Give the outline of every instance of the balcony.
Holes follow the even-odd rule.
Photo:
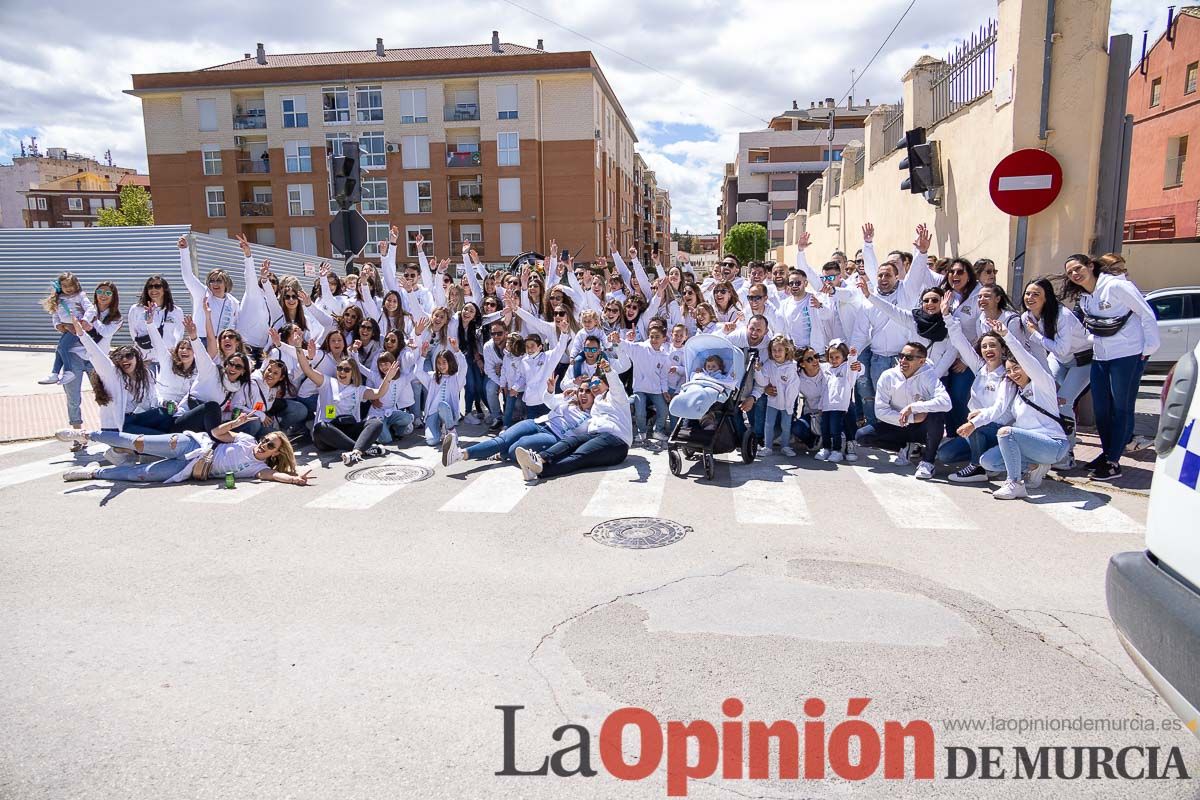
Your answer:
[[[245,158],[240,158],[236,160],[237,174],[270,174],[270,162],[269,158],[265,159],[260,157],[255,159]]]
[[[273,217],[273,202],[265,202],[242,201],[240,204],[240,214],[244,217]]]
[[[480,120],[479,107],[477,103],[473,104],[468,103],[466,104],[458,104],[451,106],[445,106],[443,110],[443,118],[445,122],[457,122],[476,121]]]
[[[253,129],[264,129],[267,127],[266,122],[265,109],[252,109],[247,112],[242,114],[235,114],[233,117],[233,128],[236,130]]]
[[[446,163],[447,167],[477,167],[481,166],[482,160],[480,151],[447,151]]]
[[[471,194],[469,195],[451,195],[449,199],[449,212],[483,212],[482,194]]]

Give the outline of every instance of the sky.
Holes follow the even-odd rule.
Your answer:
[[[886,39],[910,0],[856,0],[850,5],[811,0],[740,2],[736,0],[573,0],[440,0],[433,15],[425,3],[302,2],[298,0],[210,1],[184,5],[145,1],[94,3],[42,0],[32,6],[0,1],[0,164],[19,152],[19,142],[37,136],[40,148],[61,147],[100,158],[110,149],[116,164],[147,169],[140,101],[128,95],[132,74],[196,69],[236,60],[263,41],[268,54],[373,48],[377,36],[390,48],[489,42],[494,29],[503,41],[532,46],[542,37],[548,51],[592,50],[634,127],[639,151],[671,194],[673,227],[698,233],[715,231],[723,164],[735,158],[738,132],[765,128],[772,115],[827,97],[844,98],[856,72],[855,101],[894,102],[901,92],[900,77],[924,52],[939,57],[997,13],[989,0],[916,0],[890,39]],[[1166,27],[1166,5],[1148,0],[1113,0],[1109,32],[1134,34],[1134,59],[1140,54],[1140,31],[1150,29],[1151,41]],[[866,72],[864,68],[885,39],[887,43]]]

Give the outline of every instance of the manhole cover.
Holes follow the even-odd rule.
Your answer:
[[[589,534],[593,540],[608,546],[632,549],[648,549],[670,545],[681,539],[693,529],[665,519],[644,517],[630,517],[606,521],[594,527]]]
[[[349,481],[373,485],[387,485],[406,484],[425,480],[433,475],[433,471],[429,468],[422,466],[399,464],[385,464],[358,468],[347,473],[345,477]]]

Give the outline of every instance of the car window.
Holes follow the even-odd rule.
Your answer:
[[[1184,318],[1191,319],[1200,318],[1200,293],[1194,293],[1186,296],[1186,301],[1184,311]]]
[[[1159,321],[1169,321],[1184,319],[1184,303],[1186,295],[1168,295],[1153,298],[1149,303]]]

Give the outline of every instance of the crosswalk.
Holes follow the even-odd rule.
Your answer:
[[[690,471],[680,479],[670,474],[665,451],[633,450],[625,463],[612,469],[581,473],[562,479],[526,484],[517,466],[492,462],[466,462],[443,470],[437,449],[413,449],[365,464],[405,464],[432,468],[433,476],[415,483],[379,485],[345,481],[346,470],[339,463],[323,466],[314,459],[302,460],[302,468],[312,468],[318,480],[306,488],[243,479],[232,492],[215,482],[164,487],[162,502],[206,506],[282,507],[293,513],[316,515],[330,511],[357,513],[387,505],[408,515],[437,514],[472,516],[523,513],[551,507],[559,513],[594,521],[629,516],[670,516],[693,526],[699,519],[713,524],[781,527],[807,527],[850,523],[965,536],[987,536],[1014,524],[1041,524],[1081,533],[1138,534],[1144,532],[1141,501],[1121,500],[1055,480],[1047,480],[1028,502],[993,501],[980,486],[956,486],[941,481],[917,482],[910,473],[879,462],[820,466],[815,462],[766,459],[747,464],[718,460],[715,482],[704,480],[697,464],[685,462]],[[0,502],[9,503],[26,491],[35,492],[44,483],[67,502],[94,504],[101,493],[110,505],[140,492],[98,492],[107,482],[62,484],[57,477],[77,461],[68,454],[49,445],[42,449],[28,448],[29,461],[12,465],[25,451],[9,451],[0,474]]]

